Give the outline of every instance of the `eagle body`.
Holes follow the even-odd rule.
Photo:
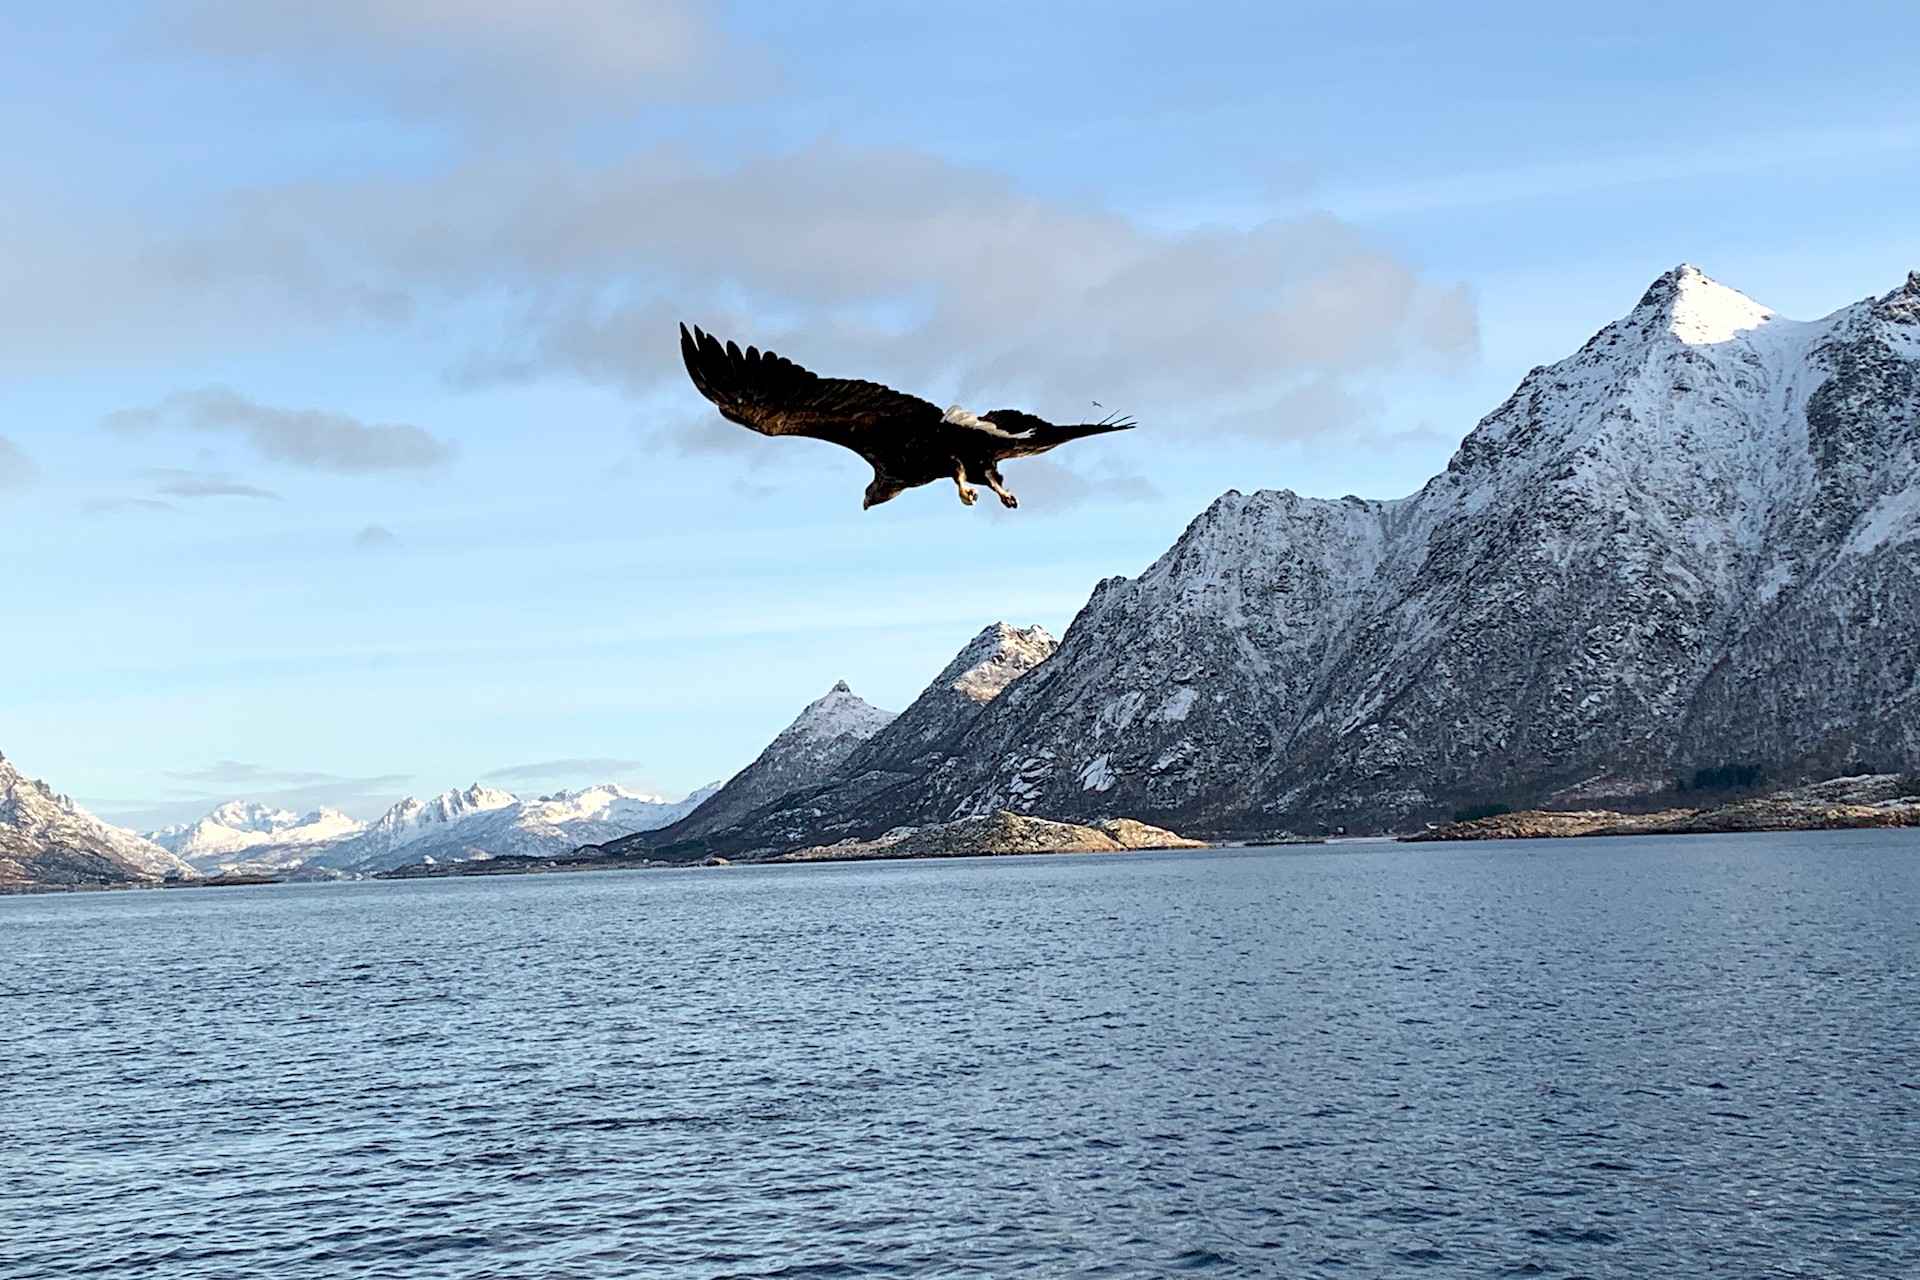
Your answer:
[[[944,412],[930,402],[870,381],[823,378],[771,352],[724,343],[699,329],[681,325],[681,346],[686,368],[697,389],[731,421],[768,436],[798,435],[830,441],[860,454],[873,467],[874,477],[866,489],[863,506],[870,508],[912,488],[945,479],[955,481],[961,502],[971,506],[977,497],[973,485],[986,485],[1011,509],[1018,501],[1005,487],[998,464],[1009,459],[1037,455],[1073,439],[1130,428],[1129,420],[1060,425],[1018,410],[996,410],[977,416],[955,405]]]

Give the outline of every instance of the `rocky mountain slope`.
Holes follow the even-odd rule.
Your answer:
[[[1001,621],[975,635],[906,710],[879,723],[829,767],[783,772],[777,785],[762,787],[755,805],[736,804],[721,812],[714,808],[725,792],[683,822],[606,845],[607,854],[690,861],[714,855],[738,857],[785,851],[803,845],[871,837],[898,826],[917,825],[926,776],[945,762],[986,707],[1053,653],[1057,642],[1041,627],[1016,628]],[[762,755],[778,758],[784,733]]]
[[[807,706],[756,758],[680,821],[653,829],[672,833],[670,839],[690,839],[730,826],[762,806],[794,792],[809,789],[822,783],[855,751],[894,721],[895,715],[866,703],[841,680],[825,695]]]
[[[1657,279],[1636,307],[1563,362],[1536,370],[1465,439],[1446,470],[1412,497],[1390,502],[1303,499],[1287,492],[1224,495],[1140,579],[1103,582],[1051,661],[997,702],[927,789],[926,818],[1012,807],[1062,818],[1119,812],[1210,833],[1404,826],[1479,799],[1548,804],[1653,792],[1681,772],[1740,760],[1776,768],[1910,767],[1920,755],[1920,541],[1920,279],[1814,322],[1790,322],[1686,266]]]
[[[197,874],[191,866],[168,851],[135,834],[99,820],[42,781],[24,777],[12,763],[0,755],[0,891],[34,888],[121,887],[157,883],[168,876],[190,878]]]
[[[1139,578],[1101,582],[1056,651],[918,752],[900,740],[913,711],[853,754],[827,783],[682,844],[722,854],[816,845],[1005,810],[1078,821],[1123,814],[1202,836],[1412,828],[1476,802],[1562,805],[1653,794],[1694,769],[1753,763],[1778,776],[1915,767],[1920,751],[1920,272],[1894,291],[1811,322],[1790,321],[1685,265],[1657,279],[1636,306],[1564,361],[1537,369],[1465,438],[1446,470],[1412,496],[1390,502],[1229,491]]]

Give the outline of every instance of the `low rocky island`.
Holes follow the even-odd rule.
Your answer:
[[[1086,825],[1054,821],[1003,811],[922,827],[901,827],[869,840],[849,840],[807,847],[767,859],[773,862],[787,862],[989,856],[1207,848],[1207,842],[1188,839],[1161,828],[1125,818],[1100,819]]]
[[[1002,810],[993,813],[925,826],[896,828],[874,837],[731,858],[723,857],[664,859],[629,855],[588,845],[567,856],[474,858],[450,862],[423,861],[382,873],[381,878],[420,878],[677,866],[972,857],[1208,848],[1207,842],[1188,839],[1170,831],[1126,818],[1103,818],[1086,825],[1049,820]]]
[[[1703,807],[1676,807],[1638,814],[1602,809],[1566,811],[1532,810],[1502,813],[1451,823],[1402,838],[1414,841],[1461,841],[1619,835],[1656,835],[1903,827],[1920,826],[1920,777],[1908,774],[1878,774],[1847,777]]]

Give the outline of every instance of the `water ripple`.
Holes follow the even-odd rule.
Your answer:
[[[9,1277],[355,1277],[1568,1276],[1727,1275],[1888,1277],[1920,1275],[1920,995],[1920,836],[1909,831],[1817,835],[1024,859],[405,882],[0,900],[0,1274]]]

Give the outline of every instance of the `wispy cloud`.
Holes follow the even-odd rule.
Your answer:
[[[306,469],[351,474],[385,471],[430,469],[447,463],[455,453],[454,446],[416,426],[401,424],[369,424],[346,414],[320,410],[281,409],[262,405],[226,387],[211,387],[171,394],[153,406],[119,411],[104,419],[108,429],[125,434],[163,430],[238,437],[263,459]]]
[[[192,499],[216,497],[241,497],[275,501],[281,501],[281,495],[273,491],[240,482],[221,474],[169,469],[151,469],[142,473],[157,480],[156,492],[173,497]]]
[[[81,504],[84,511],[91,513],[106,513],[130,510],[174,510],[174,504],[156,499],[126,496],[102,496],[85,499]]]
[[[10,440],[0,435],[0,491],[21,489],[30,484],[37,474],[37,466]]]
[[[514,765],[494,771],[484,776],[489,780],[507,784],[564,781],[580,781],[603,782],[643,767],[643,762],[625,759],[601,757],[564,758]]]
[[[403,113],[466,119],[495,131],[621,115],[665,98],[708,97],[764,85],[776,75],[765,60],[729,41],[707,12],[708,6],[674,0],[290,0],[266,5],[254,0],[191,0],[157,14],[154,31],[164,42],[210,54],[277,63],[312,81],[341,88],[363,99],[370,93]]]
[[[780,352],[824,374],[877,378],[933,398],[948,396],[986,408],[1021,403],[1057,415],[1097,398],[1135,413],[1178,412],[1188,423],[1215,414],[1224,402],[1278,405],[1303,382],[1364,379],[1414,361],[1467,356],[1477,344],[1474,298],[1463,288],[1437,285],[1357,228],[1325,214],[1278,219],[1247,227],[1164,232],[1107,210],[1030,196],[996,174],[905,148],[856,147],[828,141],[721,166],[667,145],[589,168],[534,153],[479,158],[437,179],[267,193],[249,202],[246,218],[175,247],[209,273],[278,272],[306,298],[331,269],[346,294],[369,289],[425,312],[455,300],[515,299],[492,341],[466,361],[466,377],[510,379],[560,373],[613,383],[639,394],[673,386],[685,402],[674,331],[680,319]],[[677,448],[727,448],[686,435]]]
[[[198,815],[198,806],[208,808],[231,799],[254,800],[302,812],[323,806],[334,807],[360,818],[374,817],[399,799],[412,778],[411,774],[344,775],[315,771],[281,769],[248,762],[220,760],[198,768],[172,771],[164,776],[183,785],[164,810],[169,813]],[[181,821],[176,815],[159,821]]]
[[[1108,459],[1071,465],[1048,458],[1014,460],[1005,465],[1006,485],[1019,499],[1018,515],[1024,517],[1065,513],[1090,502],[1111,505],[1154,501],[1161,491],[1144,472],[1121,461]],[[1000,516],[1012,515],[991,495],[983,492],[979,501],[990,514]]]
[[[357,532],[352,539],[353,546],[358,550],[371,552],[391,549],[399,546],[399,539],[393,532],[384,526],[376,524],[370,524]]]

